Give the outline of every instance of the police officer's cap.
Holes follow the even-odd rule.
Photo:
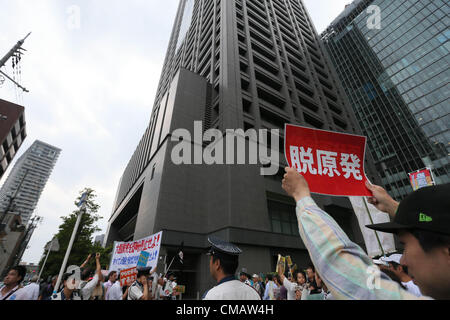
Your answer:
[[[210,251],[208,253],[209,255],[213,255],[217,253],[225,254],[226,255],[237,256],[242,253],[242,250],[240,249],[235,245],[213,236],[209,236],[211,237],[208,237],[208,241],[211,245]]]

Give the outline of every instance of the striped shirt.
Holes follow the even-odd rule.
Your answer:
[[[305,197],[297,202],[296,213],[298,221],[300,235],[309,253],[316,270],[336,301],[346,299],[355,300],[403,300],[432,299],[428,297],[419,298],[403,289],[379,270],[370,257],[356,244],[351,241],[332,217],[318,207],[311,197]]]

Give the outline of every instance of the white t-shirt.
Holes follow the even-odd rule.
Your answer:
[[[116,281],[107,291],[105,296],[105,300],[122,300],[123,296],[122,292],[122,288],[120,284],[120,281]]]
[[[129,287],[128,291],[128,295],[127,299],[130,300],[140,300],[143,295],[143,290],[144,290],[143,286],[136,282]]]
[[[164,297],[164,293],[163,288],[162,286],[158,284],[156,288],[155,296],[155,300],[161,300],[161,297]]]
[[[28,294],[27,290],[24,290],[24,288],[20,288],[17,286],[11,290],[7,292],[6,292],[3,296],[2,291],[4,287],[0,288],[0,301],[4,299],[11,291],[14,291],[14,293],[13,293],[7,298],[4,300],[28,300]]]
[[[283,286],[286,288],[287,292],[287,300],[296,300],[296,295],[295,290],[297,286],[297,284],[290,281],[285,277],[283,282]]]
[[[28,295],[27,300],[37,300],[39,296],[40,288],[40,287],[38,284],[34,283],[30,283],[30,284],[26,286],[23,288],[27,293]]]
[[[418,297],[421,297],[422,295],[422,294],[418,286],[414,284],[412,280],[408,282],[402,282],[402,284],[406,287],[407,291],[413,294]]]
[[[84,285],[80,290],[81,294],[83,300],[89,300],[95,287],[97,286],[99,279],[98,274],[96,273],[92,280],[91,280]],[[81,283],[80,286],[81,288]]]
[[[208,292],[203,300],[262,300],[256,290],[249,286],[243,283],[238,280],[231,280],[214,287],[210,290]]]

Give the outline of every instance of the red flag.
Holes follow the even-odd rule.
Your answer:
[[[367,137],[308,128],[286,124],[285,129],[285,157],[290,167],[294,168],[304,176],[308,183],[312,193],[339,196],[372,196],[372,193],[364,186],[367,179],[364,172],[364,161],[366,141]]]

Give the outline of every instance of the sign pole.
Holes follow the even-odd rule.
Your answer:
[[[53,246],[53,238],[52,240],[49,247],[47,254],[41,269],[39,274],[38,277],[38,281],[39,281],[43,271],[48,258],[49,254],[50,253]]]
[[[75,238],[76,234],[82,218],[83,214],[86,209],[85,203],[87,195],[86,191],[82,196],[79,203],[79,207],[83,207],[78,215],[76,223],[74,228],[72,234],[63,262],[58,277],[57,282],[54,289],[53,295],[56,296],[58,290],[60,285],[64,270],[65,270]]]
[[[164,277],[166,277],[168,272],[169,271],[172,264],[175,258],[176,257],[173,257],[169,265],[169,266],[166,271]]]
[[[362,197],[363,202],[369,217],[371,224],[375,224],[374,223],[372,218],[368,207],[366,201],[364,197]],[[374,230],[376,237],[377,240],[383,256],[385,256],[385,253],[380,240],[377,232],[375,231]]]
[[[433,185],[436,185],[435,176],[434,178],[433,170],[431,168],[427,168],[430,172],[432,180]]]

